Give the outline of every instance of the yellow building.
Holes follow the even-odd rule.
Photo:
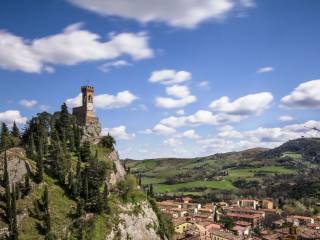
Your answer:
[[[274,207],[273,201],[272,200],[264,199],[262,202],[262,208],[265,209],[273,209]]]

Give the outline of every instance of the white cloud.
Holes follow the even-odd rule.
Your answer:
[[[138,98],[138,97],[133,94],[129,91],[125,91],[119,92],[115,95],[104,94],[96,95],[94,98],[94,107],[98,109],[111,109],[125,107],[129,105]],[[68,107],[74,107],[81,106],[82,99],[82,95],[80,94],[74,98],[70,98],[65,101]]]
[[[23,99],[19,101],[19,104],[27,108],[31,108],[34,107],[37,103],[37,101],[35,100],[31,100]]]
[[[262,113],[269,105],[273,98],[271,93],[266,92],[262,93],[247,95],[237,99],[232,102],[231,103],[228,97],[223,97],[217,100],[213,101],[210,105],[214,112],[206,110],[199,110],[193,114],[189,115],[177,116],[172,116],[162,119],[159,123],[173,128],[183,127],[186,126],[209,125],[216,125],[227,124],[231,122],[238,122],[250,116],[254,115],[258,115]]]
[[[71,108],[78,107],[82,105],[82,95],[81,93],[76,96],[77,97],[67,99],[65,102],[68,107]]]
[[[181,110],[176,111],[176,114],[181,116],[184,115],[185,115],[185,111],[183,109],[179,109]]]
[[[178,139],[174,138],[171,138],[164,140],[163,143],[165,146],[174,147],[175,147],[182,144],[182,142]]]
[[[194,131],[196,130],[190,129],[192,130],[187,130],[181,133],[176,135],[177,138],[183,138],[194,139],[198,139],[201,137]]]
[[[241,120],[243,118],[240,116],[235,115],[219,114],[214,114],[210,111],[204,110],[198,110],[198,111],[191,115],[185,116],[178,116],[180,117],[172,116],[167,118],[161,119],[160,123],[174,128],[187,126],[204,125],[202,124],[209,125],[216,125],[223,124],[229,122],[237,122]]]
[[[196,101],[197,98],[195,96],[191,95],[180,99],[169,98],[165,97],[157,97],[156,100],[156,106],[163,108],[178,108],[183,107]]]
[[[46,105],[41,105],[40,104],[39,109],[43,111],[48,111],[50,108],[50,106]]]
[[[152,130],[153,133],[161,134],[163,135],[167,135],[175,133],[177,131],[173,128],[168,126],[166,126],[162,124],[157,124]],[[149,131],[150,133],[150,130]]]
[[[286,96],[281,99],[281,105],[290,108],[302,108],[319,109],[320,107],[320,94],[319,96],[320,88],[320,79],[316,79],[318,80],[313,80],[302,83],[295,88],[290,94]]]
[[[23,39],[23,38],[4,31],[0,31],[0,67],[4,69],[13,70],[19,70],[30,73],[33,72],[41,72],[43,67],[40,56],[39,56],[32,50],[30,45],[28,45],[27,40]]]
[[[129,105],[138,98],[137,97],[129,91],[124,91],[117,93],[117,95],[115,95],[103,94],[95,96],[94,101],[94,106],[97,108],[105,109],[109,109],[125,107]]]
[[[193,28],[202,22],[213,19],[218,20],[222,19],[236,7],[245,8],[252,7],[252,1],[246,0],[194,0],[190,1],[182,0],[134,0],[136,1],[128,0],[119,0],[115,1],[109,0],[68,0],[77,6],[102,15],[111,16],[118,16],[136,20],[142,23],[155,22],[163,22],[174,27]]]
[[[116,60],[118,61],[108,62],[103,64],[98,67],[98,69],[102,71],[103,72],[108,72],[112,69],[110,68],[120,68],[125,66],[129,66],[131,64],[124,60]]]
[[[27,118],[22,116],[20,112],[16,110],[8,110],[4,112],[0,112],[0,122],[3,122],[9,125],[10,126],[12,125],[14,121],[18,124],[25,124],[27,120]]]
[[[148,111],[148,107],[144,104],[140,104],[136,106],[135,106],[129,109],[132,111],[142,111],[147,112]]]
[[[30,73],[39,73],[45,71],[51,73],[55,70],[49,65],[74,65],[82,62],[114,59],[126,55],[130,56],[135,60],[149,58],[153,56],[153,50],[148,47],[148,36],[144,33],[120,33],[116,35],[110,35],[109,41],[102,41],[100,35],[82,29],[82,23],[76,23],[65,28],[63,32],[58,34],[32,40],[26,39],[4,31],[0,31],[0,67],[4,69],[13,70],[18,70]]]
[[[104,128],[102,131],[102,135],[107,135],[109,132],[109,134],[117,139],[124,140],[129,140],[135,138],[135,134],[133,133],[127,133],[126,130],[126,126],[121,125],[121,126],[116,127],[112,128]]]
[[[190,95],[190,92],[187,86],[175,85],[171,86],[170,86],[166,88],[166,93],[171,96],[173,96],[177,98],[182,98],[186,97]]]
[[[202,88],[209,88],[209,82],[207,81],[203,81],[199,83],[198,86]]]
[[[257,147],[263,147],[272,148],[278,146],[284,142],[304,136],[305,137],[319,137],[319,132],[312,128],[320,128],[320,121],[311,120],[304,123],[298,124],[287,125],[283,127],[266,128],[260,127],[256,129],[242,132],[240,132],[234,129],[229,129],[229,131],[221,132],[217,134],[217,136],[211,138],[198,140],[198,143],[205,153],[210,154],[214,152],[218,152],[237,151]]]
[[[225,138],[243,138],[243,137],[242,133],[236,130],[231,126],[229,125],[227,125],[218,129],[221,131],[217,134],[218,137]]]
[[[160,70],[152,72],[150,78],[149,76],[149,81],[152,83],[159,83],[167,85],[182,83],[191,79],[192,76],[190,72],[184,71],[178,71],[171,69],[162,69],[164,70]]]
[[[274,68],[269,66],[270,67],[264,67],[260,68],[255,72],[260,73],[265,73],[274,71]]]
[[[191,95],[189,90],[187,86],[175,85],[166,88],[166,93],[171,96],[172,96],[176,98],[164,97],[157,97],[156,100],[156,106],[164,108],[178,108],[183,107],[196,101],[197,99],[195,96]]]
[[[280,121],[285,122],[292,121],[293,119],[293,117],[288,115],[283,115],[285,116],[280,116],[279,119]]]
[[[240,0],[243,5],[243,6],[248,7],[255,7],[256,5],[254,0]]]
[[[232,102],[230,101],[229,97],[225,96],[219,99],[212,102],[211,101],[210,107],[212,110],[221,112],[232,115],[248,116],[253,115],[258,115],[262,113],[265,109],[269,107],[269,105],[273,99],[272,93],[268,92],[262,92],[260,93],[252,94],[241,97],[237,99]]]

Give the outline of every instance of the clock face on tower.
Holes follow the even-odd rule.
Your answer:
[[[93,103],[88,103],[87,106],[87,110],[92,111],[93,111]]]

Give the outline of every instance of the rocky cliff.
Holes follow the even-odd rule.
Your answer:
[[[119,223],[113,226],[111,233],[106,237],[106,240],[111,240],[115,239],[124,240],[130,239],[139,240],[159,240],[161,239],[157,233],[157,231],[159,224],[157,217],[155,213],[149,205],[145,200],[137,205],[129,204],[120,206],[120,210],[121,212],[118,217],[119,219]]]
[[[31,170],[31,168],[30,164],[27,159],[26,161],[25,154],[25,150],[22,148],[17,148],[12,148],[8,150],[7,149],[8,170],[9,175],[10,185],[24,182],[25,175]],[[4,167],[4,154],[2,153],[0,157],[0,173],[1,177],[3,175]]]
[[[113,151],[107,155],[107,159],[110,159],[114,164],[114,170],[109,177],[108,182],[111,187],[114,187],[118,181],[123,180],[126,173],[125,170],[120,161],[118,153],[115,149],[114,151]]]
[[[84,142],[89,141],[89,142],[94,144],[98,143],[100,139],[101,129],[101,125],[98,119],[97,120],[90,124],[88,124],[82,127],[82,137],[81,141]]]

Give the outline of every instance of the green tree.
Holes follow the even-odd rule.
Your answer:
[[[103,201],[102,205],[103,203],[103,209],[106,211],[104,212],[109,212],[108,198],[109,196],[109,188],[107,183],[105,182],[103,194]]]
[[[6,124],[4,123],[2,123],[1,131],[0,136],[0,150],[4,150],[6,148],[11,147],[10,141],[10,137],[9,130]]]
[[[17,218],[16,201],[16,192],[14,184],[12,187],[11,198],[11,209],[10,218],[11,216],[10,223],[9,222],[10,226],[9,228],[10,230],[10,239],[13,240],[17,240],[18,238]]]
[[[149,187],[148,196],[153,197],[154,197],[153,184],[150,184]]]
[[[44,166],[43,168],[44,163],[43,148],[43,144],[42,140],[40,140],[39,147],[39,152],[37,158],[37,179],[39,183],[42,182],[43,178],[43,172]]]
[[[13,146],[19,146],[20,144],[20,139],[21,137],[19,129],[17,126],[15,121],[14,121],[12,130],[10,134],[12,140]]]
[[[89,142],[85,142],[80,148],[80,157],[82,162],[89,162],[91,159],[92,158],[91,153],[90,144]]]
[[[75,198],[79,197],[81,190],[82,186],[81,169],[81,162],[80,155],[78,155],[78,158],[76,170],[76,177],[74,185],[73,193]]]
[[[32,133],[31,132],[27,145],[27,149],[26,151],[28,158],[33,159],[37,158],[36,157],[36,150],[35,146],[34,137]]]
[[[85,172],[84,181],[84,198],[86,203],[88,202],[89,198],[89,185],[88,176],[88,172],[86,168]]]
[[[114,146],[116,145],[116,142],[114,138],[108,133],[108,135],[103,137],[102,138],[99,143],[102,146],[108,148],[112,150],[114,150]]]
[[[141,186],[142,186],[142,175],[139,171],[138,180],[138,185]]]
[[[16,122],[14,121],[11,133],[11,136],[18,138],[22,137],[20,135],[20,131],[16,124]]]
[[[30,180],[29,174],[28,172],[25,176],[24,187],[24,193],[27,195],[31,189]]]
[[[11,199],[10,186],[10,182],[8,170],[7,152],[7,151],[5,148],[4,155],[4,171],[3,180],[5,191],[6,209],[6,217],[8,222],[10,222],[11,216],[11,210],[10,212],[11,206]]]
[[[73,125],[73,129],[74,143],[76,150],[79,151],[81,142],[81,130],[78,125],[74,123]]]

